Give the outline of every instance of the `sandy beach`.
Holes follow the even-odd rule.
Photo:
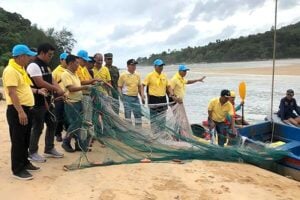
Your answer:
[[[288,178],[251,165],[245,164],[211,161],[194,160],[183,164],[177,164],[173,162],[132,164],[90,168],[81,170],[69,171],[63,171],[63,165],[70,164],[79,157],[79,153],[65,153],[64,159],[48,159],[46,163],[36,164],[41,167],[41,171],[33,173],[34,179],[26,182],[17,180],[11,177],[10,162],[10,142],[7,123],[5,114],[6,110],[6,102],[0,101],[0,139],[1,143],[0,154],[0,195],[1,199],[17,200],[18,199],[59,200],[72,199],[76,200],[93,199],[101,200],[148,199],[175,199],[179,200],[200,199],[228,199],[232,200],[251,199],[261,200],[268,199],[273,199],[280,200],[284,199],[295,200],[300,199],[300,183]],[[271,67],[265,68],[248,68],[236,70],[230,69],[204,69],[204,72],[210,73],[261,74],[271,74]],[[276,73],[282,75],[300,75],[300,65],[291,65],[284,67],[280,67]],[[42,153],[44,135],[41,135],[40,148],[39,152]],[[55,143],[57,148],[62,151],[59,143]]]

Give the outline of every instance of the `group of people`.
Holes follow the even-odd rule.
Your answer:
[[[67,152],[73,152],[77,150],[87,151],[88,145],[79,137],[82,133],[81,127],[83,122],[92,125],[92,118],[93,112],[88,105],[91,103],[90,89],[92,85],[100,82],[118,92],[111,92],[103,91],[103,93],[111,96],[114,101],[112,108],[115,113],[119,115],[119,97],[123,101],[125,118],[130,121],[133,112],[136,127],[141,127],[141,111],[140,102],[145,103],[144,87],[147,87],[147,94],[148,104],[159,104],[160,106],[150,108],[150,119],[157,114],[166,111],[167,96],[175,102],[182,103],[186,84],[202,81],[205,77],[194,80],[185,80],[184,77],[189,69],[184,65],[179,66],[178,71],[170,81],[162,71],[165,64],[161,59],[156,59],[153,64],[155,69],[146,76],[145,80],[141,82],[141,77],[136,71],[137,60],[131,59],[127,60],[127,70],[120,75],[117,67],[112,65],[113,59],[113,53],[104,54],[105,65],[103,65],[103,55],[97,52],[93,57],[89,57],[87,51],[81,50],[75,55],[64,52],[60,56],[60,64],[52,73],[49,64],[56,50],[50,43],[43,43],[37,49],[37,53],[24,44],[15,45],[12,50],[12,57],[3,73],[3,82],[7,104],[7,118],[11,140],[11,156],[13,177],[27,181],[33,178],[31,171],[39,171],[39,167],[35,166],[30,162],[46,162],[47,157],[61,158],[65,155],[57,151],[54,144],[55,136],[57,141],[62,142],[62,148]],[[43,155],[39,155],[39,141],[44,127],[46,123],[45,146]],[[71,138],[75,138],[75,150],[71,145]],[[62,130],[66,129],[66,135],[62,137]],[[83,113],[81,118],[73,116],[79,116]]]
[[[104,54],[106,65],[102,66],[103,58],[101,54],[96,54],[94,58],[93,69],[87,68],[92,60],[85,50],[80,50],[76,56],[66,53],[60,55],[60,64],[52,73],[50,69],[49,64],[55,52],[55,48],[50,43],[43,43],[37,48],[37,52],[31,50],[27,45],[21,44],[15,45],[12,50],[12,57],[9,62],[3,73],[3,84],[5,92],[7,104],[7,118],[12,146],[11,151],[12,172],[14,177],[23,180],[31,180],[33,177],[30,171],[37,171],[41,169],[30,162],[46,162],[46,158],[61,158],[65,155],[57,151],[54,144],[55,134],[58,141],[62,141],[62,137],[61,133],[64,128],[68,131],[63,140],[62,147],[69,152],[73,152],[78,149],[82,150],[87,145],[78,144],[78,148],[74,150],[70,144],[71,139],[74,135],[76,142],[81,142],[76,136],[80,135],[81,122],[78,122],[76,117],[85,109],[83,101],[87,102],[91,101],[88,90],[90,85],[100,81],[105,81],[109,86],[117,88],[117,82],[119,75],[118,69],[112,65],[112,53]],[[44,128],[46,123],[44,155],[40,155],[38,151],[40,137]],[[84,114],[84,120],[91,124],[91,116]],[[87,110],[85,113],[91,114]]]
[[[53,108],[51,101],[51,94],[63,95],[64,91],[59,86],[52,78],[48,65],[54,53],[54,48],[49,44],[43,44],[38,47],[37,53],[30,50],[27,45],[20,44],[13,46],[12,53],[13,58],[10,59],[8,64],[3,73],[3,84],[5,92],[7,104],[7,110],[6,114],[9,127],[10,136],[12,145],[11,150],[11,159],[13,176],[19,179],[27,180],[33,178],[29,171],[37,171],[41,168],[33,165],[30,161],[46,162],[46,159],[38,154],[39,140],[44,127],[45,122],[47,126],[46,130],[44,156],[47,157],[62,158],[64,155],[56,150],[54,146],[54,133],[56,125],[55,121],[55,117],[52,112]]]
[[[208,111],[208,126],[210,130],[215,130],[217,134],[218,138],[218,145],[223,146],[228,141],[229,145],[234,143],[236,138],[236,128],[242,125],[249,125],[249,123],[235,113],[245,104],[242,102],[237,106],[235,106],[235,92],[226,89],[221,91],[220,97],[214,98],[209,102]],[[291,88],[286,91],[286,96],[281,99],[279,107],[277,114],[283,123],[291,124],[297,127],[300,127],[300,108],[297,104],[296,100],[294,97],[294,92]]]
[[[92,101],[90,90],[92,85],[99,83],[110,89],[98,88],[103,95],[111,96],[112,102],[112,111],[119,116],[120,99],[123,103],[125,119],[131,123],[132,113],[136,128],[140,128],[142,124],[142,118],[141,103],[145,103],[147,98],[150,111],[151,128],[154,134],[165,127],[166,119],[166,112],[169,105],[182,104],[185,96],[186,85],[204,81],[205,76],[194,80],[186,80],[185,77],[189,69],[186,65],[180,64],[176,73],[170,80],[163,71],[165,63],[160,58],[153,61],[154,70],[147,75],[143,81],[136,69],[138,62],[134,59],[127,60],[127,70],[120,75],[117,66],[113,66],[113,53],[104,53],[104,66],[102,53],[96,53],[93,57],[89,56],[87,51],[81,50],[75,55],[65,52],[60,54],[60,64],[52,73],[49,64],[56,50],[50,43],[43,43],[37,49],[36,53],[23,44],[15,45],[12,50],[12,57],[3,73],[3,82],[7,104],[7,118],[12,146],[11,151],[12,172],[14,177],[24,180],[29,180],[33,178],[31,171],[39,171],[39,167],[35,166],[30,162],[46,162],[46,157],[61,158],[65,155],[57,151],[54,144],[55,137],[58,142],[62,142],[62,148],[67,152],[73,152],[78,150],[87,151],[91,140],[90,134],[82,129],[82,125],[93,125],[92,121],[93,111],[91,107]],[[211,100],[208,107],[208,120],[210,128],[215,128],[219,137],[218,144],[223,146],[228,135],[236,135],[234,124],[237,117],[235,113],[234,102],[235,95],[233,91],[222,90],[220,97]],[[288,120],[292,123],[299,123],[299,118],[289,120],[295,116],[281,114],[291,110],[293,106],[297,106],[295,101],[290,98],[294,93],[289,90],[280,107],[280,113],[284,120]],[[45,146],[43,156],[38,153],[40,137],[44,127],[46,123]],[[71,139],[75,137],[75,149],[71,144]],[[62,138],[62,132],[65,128],[66,134]],[[87,137],[82,139],[83,133]],[[160,116],[158,121],[156,116]]]

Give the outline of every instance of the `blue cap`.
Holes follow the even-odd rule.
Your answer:
[[[182,64],[178,66],[178,70],[181,71],[187,71],[191,69],[187,68],[187,66]]]
[[[37,55],[37,53],[30,50],[28,46],[23,44],[17,44],[19,45],[15,45],[12,50],[12,55],[13,57],[22,55],[35,56]]]
[[[162,66],[166,64],[160,59],[156,59],[153,63],[154,66]]]
[[[78,50],[77,56],[80,58],[85,59],[83,60],[90,62],[88,61],[92,61],[91,60],[88,55],[88,52],[84,50],[80,50],[79,52]]]
[[[68,53],[64,52],[60,54],[60,60],[66,60],[66,59],[68,55]]]

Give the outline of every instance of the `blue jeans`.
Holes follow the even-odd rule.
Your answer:
[[[229,138],[228,145],[233,145],[235,144],[237,139],[236,135],[233,134],[231,128],[230,130],[230,125],[227,124],[223,122],[214,122],[216,126],[216,129],[218,137],[218,145],[223,147],[228,137],[228,140]]]
[[[142,115],[141,112],[141,105],[138,96],[132,96],[124,95],[123,93],[124,106],[124,110],[125,118],[127,119],[131,119],[131,113],[133,113],[135,120],[135,125],[137,126],[141,126],[142,121],[141,120]]]
[[[217,132],[218,138],[218,145],[223,147],[227,139],[228,129],[229,131],[229,126],[227,125],[223,122],[215,122],[216,127],[215,127]]]

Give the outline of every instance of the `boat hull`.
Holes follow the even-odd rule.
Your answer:
[[[283,159],[278,161],[275,165],[275,171],[284,175],[289,176],[299,181],[300,181],[300,128],[295,127],[279,123],[267,121],[267,122],[260,123],[252,125],[239,129],[239,134],[248,138],[254,141],[259,141],[269,145],[272,147],[288,151],[288,155]]]

